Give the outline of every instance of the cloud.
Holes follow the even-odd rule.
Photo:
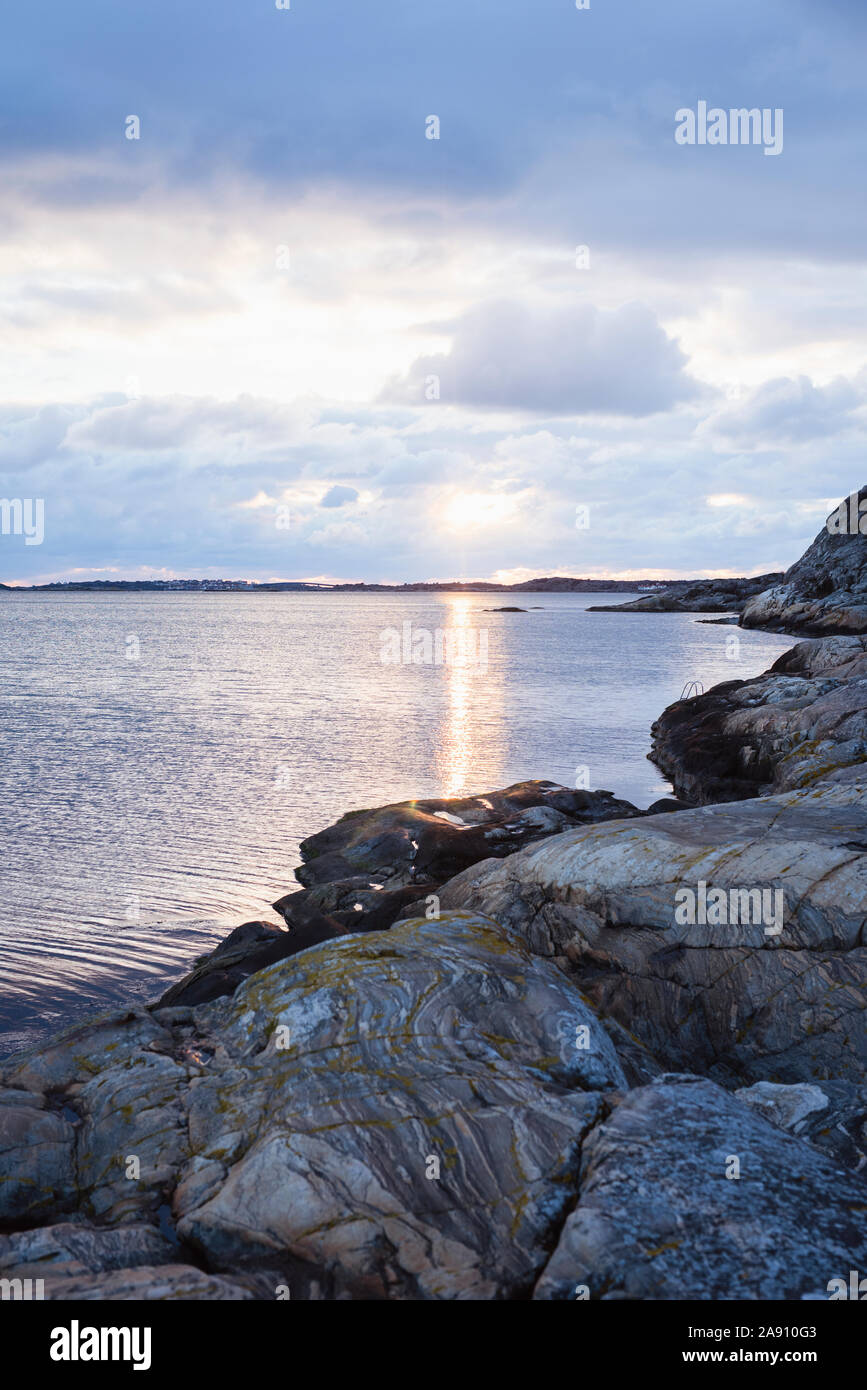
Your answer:
[[[338,553],[349,552],[369,544],[370,537],[363,527],[353,522],[334,523],[310,533],[307,538],[307,543],[312,546],[321,547],[329,547]]]
[[[63,442],[71,423],[75,418],[75,412],[70,408],[60,405],[48,405],[30,415],[10,419],[8,423],[0,423],[0,472],[16,472],[34,468],[58,451]]]
[[[85,570],[405,579],[465,573],[744,572],[791,563],[827,515],[813,494],[844,495],[862,479],[865,438],[865,182],[852,176],[867,154],[863,54],[851,38],[857,0],[730,0],[718,7],[625,0],[581,13],[567,0],[442,0],[435,6],[333,0],[284,10],[232,0],[156,0],[137,6],[50,0],[13,9],[0,53],[3,206],[0,216],[0,377],[13,404],[0,409],[2,493],[46,498],[46,541],[27,550],[1,537],[2,568],[9,577]],[[677,148],[673,113],[698,101],[785,108],[785,156],[769,161],[752,149]],[[124,139],[123,120],[141,115],[142,141]],[[424,139],[427,114],[440,115],[441,140]],[[589,268],[576,269],[575,243],[590,245]],[[590,507],[590,529],[575,531],[577,505]],[[291,527],[277,526],[277,506],[291,511]],[[424,390],[438,375],[439,400]]]
[[[303,413],[278,403],[243,396],[231,401],[175,396],[124,400],[102,407],[69,429],[67,444],[76,448],[142,452],[167,450],[193,446],[206,446],[217,437],[225,447],[227,441],[253,435],[258,447],[285,443],[300,437]]]
[[[264,491],[260,490],[255,496],[249,499],[238,502],[234,504],[238,509],[245,510],[260,510],[266,508],[275,509],[278,505],[278,499],[269,496]]]
[[[382,395],[420,405],[436,391],[444,401],[474,407],[573,415],[604,414],[642,416],[665,410],[699,395],[700,387],[686,372],[686,359],[678,344],[666,334],[650,309],[635,302],[614,310],[601,310],[583,303],[534,310],[515,302],[499,301],[470,310],[457,324],[450,353],[418,358],[403,381],[391,381]]]
[[[149,401],[110,405],[101,397],[80,406],[49,405],[41,411],[8,408],[0,417],[3,435],[31,444],[31,464],[18,448],[19,469],[4,474],[3,495],[45,498],[45,541],[26,550],[17,536],[0,537],[0,582],[107,569],[129,577],[150,570],[178,575],[304,578],[312,574],[391,581],[520,571],[590,575],[744,573],[784,568],[798,556],[827,515],[827,496],[845,496],[861,477],[867,432],[854,415],[848,434],[785,449],[785,461],[770,450],[757,455],[739,443],[733,453],[678,410],[640,417],[587,415],[577,430],[571,418],[499,422],[487,412],[426,410],[422,429],[415,412],[366,409],[353,427],[333,421],[333,407],[304,408],[304,428],[296,445],[269,445],[286,426],[285,406],[265,400],[170,399],[154,414]],[[321,507],[333,488],[359,494],[354,507]],[[576,528],[578,506],[589,508],[589,527]],[[340,480],[364,475],[357,489]],[[816,477],[823,479],[822,497],[815,496]]]
[[[337,508],[355,501],[360,497],[358,491],[354,488],[342,485],[335,485],[323,496],[319,504],[322,508]]]
[[[29,282],[18,286],[3,315],[13,321],[55,325],[59,317],[89,324],[98,320],[110,320],[121,326],[132,325],[186,315],[196,318],[237,309],[237,303],[222,286],[203,279],[195,280],[173,275],[124,282],[93,278],[76,283],[48,276],[41,282]]]
[[[237,0],[150,0],[106,21],[107,0],[47,1],[14,8],[0,53],[0,118],[8,160],[28,163],[28,187],[44,172],[44,196],[61,207],[107,205],[161,197],[166,190],[208,190],[243,179],[297,203],[314,187],[377,197],[391,215],[431,224],[472,208],[497,235],[506,224],[608,249],[616,245],[645,256],[665,248],[701,254],[737,246],[765,252],[796,248],[810,255],[862,254],[865,190],[850,170],[863,166],[865,147],[863,56],[851,33],[860,0],[821,6],[801,0],[731,0],[717,7],[679,0],[653,7],[640,0],[580,12],[567,0],[543,0],[530,14],[524,0],[439,0],[434,7],[382,0],[374,12],[352,0],[278,10]],[[751,104],[785,108],[786,153],[779,161],[750,158],[751,151],[675,148],[673,112],[701,96],[720,106]],[[441,117],[441,140],[425,139],[425,118],[432,112]],[[141,116],[141,141],[123,138],[128,113]],[[171,32],[174,61],[165,58],[165,33]],[[826,215],[829,189],[835,194],[835,216]]]
[[[806,376],[776,378],[766,382],[749,394],[742,403],[722,411],[709,422],[709,429],[730,439],[753,446],[777,443],[795,443],[831,437],[856,424],[852,414],[867,403],[867,373],[863,373],[854,381],[839,377],[824,386],[817,386]]]

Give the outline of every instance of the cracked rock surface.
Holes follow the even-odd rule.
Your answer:
[[[535,1299],[574,1299],[576,1284],[602,1299],[797,1299],[816,1294],[825,1297],[828,1282],[863,1264],[867,1240],[864,1219],[864,1184],[824,1156],[805,1163],[805,1146],[789,1135],[771,1130],[753,1111],[710,1082],[693,1076],[666,1076],[629,1094],[583,1146],[580,1203],[567,1219],[559,1242],[534,1292]]]
[[[503,861],[479,865],[454,878],[441,892],[444,907],[484,910],[520,934],[531,950],[558,959],[601,1015],[612,1017],[668,1069],[702,1072],[729,1085],[767,1080],[791,1084],[833,1078],[862,1083],[867,1063],[867,851],[867,785],[825,785],[742,803],[707,807],[569,832]],[[756,884],[783,895],[780,934],[768,934],[763,923],[681,924],[676,920],[677,892],[690,883],[697,894],[700,881],[726,891]]]
[[[867,1259],[864,1179],[709,1080],[670,1078],[618,1023],[599,1018],[575,975],[533,950],[519,910],[510,924],[470,911],[448,911],[437,922],[414,918],[385,931],[323,944],[252,975],[232,996],[191,1008],[134,1009],[95,1021],[6,1066],[0,1079],[0,1278],[44,1277],[48,1298],[271,1299],[287,1288],[295,1298],[515,1299],[571,1297],[580,1283],[598,1297],[795,1297]],[[26,1204],[10,1174],[20,1170],[20,1145],[41,1143],[38,1187]],[[797,1189],[797,1202],[774,1200],[781,1171]],[[723,1175],[726,1154],[741,1155],[743,1176],[734,1182]],[[804,1209],[822,1193],[822,1210],[805,1237]],[[487,867],[502,873],[534,850]],[[643,1055],[655,1080],[637,1077]],[[618,833],[614,824],[581,834]]]

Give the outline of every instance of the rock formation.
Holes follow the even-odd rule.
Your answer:
[[[89,1024],[6,1066],[0,1079],[0,1264],[4,1278],[41,1277],[48,1298],[260,1298],[571,1299],[581,1290],[595,1298],[800,1298],[867,1260],[863,1178],[706,1078],[661,1073],[631,1086],[617,1052],[622,1030],[604,1020],[558,964],[530,950],[521,931],[472,912],[457,911],[312,948],[246,979],[233,996],[189,1009],[129,1010]],[[740,1163],[739,1181],[731,1181],[732,1156]]]
[[[571,790],[550,782],[532,781],[513,785],[507,789],[461,798],[416,800],[344,815],[339,822],[302,842],[300,848],[303,864],[295,875],[306,888],[364,875],[385,889],[441,881],[482,858],[505,856],[531,841],[579,824],[639,815],[637,808],[605,791]]]
[[[758,577],[729,579],[715,579],[675,582],[655,592],[621,604],[591,606],[587,611],[616,613],[639,612],[653,613],[691,611],[725,613],[739,613],[753,596],[758,595],[783,578],[782,573],[770,573]]]
[[[307,887],[284,896],[273,905],[286,922],[288,932],[269,922],[248,922],[231,933],[214,951],[200,959],[190,974],[164,993],[160,1005],[197,1004],[233,992],[248,975],[317,944],[345,934],[387,929],[410,903],[425,909],[426,899],[459,869],[487,858],[505,856],[531,842],[581,824],[640,816],[638,809],[607,791],[572,790],[547,781],[529,781],[495,792],[464,798],[411,801],[345,814],[339,822],[308,838],[300,846],[303,863],[295,875]]]
[[[732,806],[715,806],[568,832],[501,862],[483,863],[454,878],[441,892],[444,909],[482,910],[517,933],[533,952],[553,960],[569,975],[604,1020],[611,1019],[635,1039],[661,1069],[698,1072],[731,1087],[763,1080],[791,1084],[837,1078],[862,1086],[867,1068],[867,934],[864,927],[867,898],[867,777],[858,785],[825,784]],[[678,892],[690,887],[699,898],[701,884],[738,895],[728,921],[677,921]],[[748,921],[741,889],[779,893],[779,915]]]
[[[767,673],[751,680],[726,682],[705,693],[669,706],[652,727],[653,746],[650,756],[686,801],[702,803],[735,800],[809,785],[817,781],[846,782],[863,777],[867,745],[867,637],[848,636],[802,642],[779,658]]]
[[[747,603],[741,617],[742,626],[770,628],[779,631],[818,635],[841,633],[867,633],[867,489],[866,485],[835,509],[807,551],[785,574],[781,583],[756,596]]]

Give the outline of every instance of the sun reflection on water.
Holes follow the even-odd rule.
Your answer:
[[[476,743],[481,725],[487,739],[491,738],[492,724],[498,723],[501,715],[501,683],[491,666],[488,647],[489,629],[477,625],[483,614],[467,597],[449,596],[445,622],[454,635],[453,656],[442,668],[446,687],[445,708],[437,756],[437,768],[444,796],[453,797],[481,790],[474,783],[474,770],[477,760]]]

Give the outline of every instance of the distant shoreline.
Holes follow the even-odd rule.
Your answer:
[[[326,593],[408,593],[415,592],[520,593],[565,592],[573,593],[654,592],[664,589],[685,587],[697,583],[744,582],[717,580],[619,580],[577,579],[556,576],[508,584],[485,581],[437,581],[400,584],[352,583],[319,584],[299,581],[255,582],[239,580],[179,580],[157,581],[135,580],[58,582],[39,585],[16,585],[0,584],[0,592],[11,593],[123,592],[250,593],[285,592]]]

